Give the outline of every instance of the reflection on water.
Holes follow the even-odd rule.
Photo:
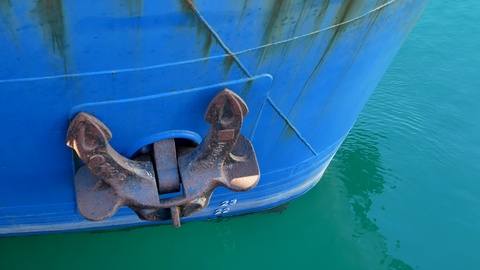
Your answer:
[[[351,226],[344,221],[353,219],[353,231],[349,231],[349,235],[344,235],[346,241],[342,245],[347,245],[353,240],[359,257],[350,258],[357,262],[366,261],[366,265],[357,265],[358,268],[367,269],[413,269],[412,267],[389,254],[385,237],[380,232],[375,218],[368,217],[373,203],[372,197],[383,192],[386,184],[385,177],[388,171],[381,162],[380,152],[378,147],[379,141],[387,139],[380,133],[367,130],[364,123],[359,120],[330,165],[321,184],[316,187],[320,189],[328,182],[333,182],[338,188],[337,194],[341,197],[333,201],[332,208],[340,213],[344,205],[338,202],[344,201],[348,203],[352,218],[341,217],[338,221],[337,227]]]

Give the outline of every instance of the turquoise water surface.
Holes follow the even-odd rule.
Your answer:
[[[353,129],[332,162],[321,182],[307,194],[291,203],[286,210],[278,213],[263,213],[211,222],[193,222],[176,229],[169,226],[139,228],[132,230],[96,233],[78,233],[6,238],[0,239],[0,269],[301,269],[480,269],[480,108],[480,4],[478,0],[449,1],[431,0],[428,6],[363,111]]]

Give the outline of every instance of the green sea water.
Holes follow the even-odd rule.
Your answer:
[[[319,184],[305,195],[289,204],[286,210],[278,213],[263,213],[210,222],[196,222],[185,224],[178,230],[170,226],[148,227],[130,230],[95,233],[90,232],[7,238],[0,239],[0,269],[463,269],[480,269],[480,14],[480,2],[476,0],[431,1],[376,90]]]

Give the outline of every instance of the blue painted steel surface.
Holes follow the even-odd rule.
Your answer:
[[[234,90],[245,99],[250,109],[242,134],[251,139],[257,153],[262,179],[257,187],[247,193],[236,193],[220,188],[214,192],[210,206],[186,220],[203,219],[262,210],[284,203],[304,193],[317,182],[406,36],[426,4],[426,0],[276,1],[146,1],[72,1],[48,0],[15,2],[7,0],[0,3],[0,127],[0,234],[37,233],[144,224],[128,209],[122,209],[110,220],[94,223],[83,220],[76,211],[73,177],[75,168],[72,151],[64,144],[69,121],[76,112],[84,110],[101,119],[113,132],[112,146],[124,155],[129,156],[144,145],[167,137],[183,137],[199,141],[209,127],[203,120],[203,114],[212,96],[224,87]]]

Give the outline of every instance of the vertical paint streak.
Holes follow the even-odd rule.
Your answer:
[[[330,2],[329,0],[325,1],[324,1],[319,15],[315,17],[315,21],[314,23],[315,27],[314,31],[321,28],[321,24],[323,21],[327,12],[326,13],[328,6],[329,8]]]
[[[288,86],[286,89],[292,89],[294,83],[296,83],[296,79],[300,72],[301,74],[304,70],[301,63],[307,61],[307,58],[312,50],[315,43],[317,39],[321,32],[319,32],[314,34],[307,37],[308,39],[307,43],[297,59],[297,63],[295,65],[295,70]],[[323,1],[323,5],[319,6],[319,14],[315,16],[315,21],[312,27],[312,32],[316,31],[321,28],[321,26],[327,13],[327,9],[330,4],[330,1]],[[288,46],[296,43],[292,42],[287,42]],[[280,103],[280,104],[285,100],[276,101]],[[288,96],[284,95],[284,99]]]
[[[65,40],[66,36],[64,21],[63,8],[61,0],[38,0],[36,6],[32,11],[37,17],[39,21],[40,26],[42,27],[44,40],[47,44],[50,43],[53,54],[61,56],[63,60],[63,64],[65,73],[67,73],[67,69],[66,50],[67,45]]]
[[[244,2],[241,14],[237,24],[236,29],[234,33],[236,34],[235,37],[236,37],[234,41],[233,42],[233,48],[236,48],[236,44],[238,39],[237,37],[239,32],[240,25],[242,25],[243,20],[246,9],[247,11],[248,5],[249,0],[244,0]]]
[[[276,23],[279,17],[280,12],[284,3],[284,0],[275,0],[277,1],[273,1],[270,11],[268,23],[266,25],[262,42],[262,46],[264,44],[268,44],[273,34],[273,30]]]
[[[283,29],[279,29],[278,25],[278,21],[285,16],[289,9],[290,5],[290,0],[279,0],[277,1],[273,1],[269,11],[268,17],[269,17],[268,21],[263,32],[263,36],[261,45],[266,45],[276,39],[279,34],[283,33]],[[275,50],[277,48],[273,46],[269,46],[261,49],[261,55],[259,59],[255,68],[255,75],[265,59],[266,61],[271,50]]]
[[[9,30],[14,41],[16,41],[16,35],[14,27],[14,19],[12,16],[12,4],[10,0],[0,0],[0,21],[4,23],[4,24],[8,26]]]
[[[362,40],[357,48],[355,52],[355,57],[352,58],[352,63],[348,66],[349,67],[344,69],[341,75],[339,80],[334,88],[334,89],[328,100],[322,110],[317,119],[320,120],[327,109],[329,107],[330,103],[337,92],[341,82],[343,81],[346,74],[350,69],[354,61],[363,47],[365,42],[371,31],[374,25],[373,22],[375,22],[377,19],[381,11],[379,10],[372,14],[374,17],[368,30],[363,37]],[[318,120],[317,123],[315,126],[319,125],[318,124]]]
[[[299,25],[305,20],[305,15],[303,14],[306,14],[305,10],[307,9],[306,6],[306,3],[309,7],[311,3],[308,3],[308,1],[304,1],[302,4],[300,14],[299,14],[294,27],[293,29],[292,36],[295,36],[295,34],[297,30]],[[284,60],[287,53],[290,49],[291,45],[295,42],[290,42],[288,43],[282,47],[282,56],[280,62],[277,67],[274,73],[272,74],[275,79],[275,75],[278,71]]]
[[[296,36],[300,25],[301,27],[305,22],[309,22],[308,19],[312,14],[312,12],[306,12],[304,11],[308,9],[310,11],[312,6],[313,8],[316,0],[311,0],[309,1],[304,1],[302,5],[301,11],[296,22],[295,26],[293,30],[293,36]],[[294,66],[298,67],[296,68],[290,84],[286,89],[291,89],[292,83],[294,82],[299,70],[301,70],[298,68],[306,59],[306,58],[313,47],[317,35],[308,37],[307,45],[303,49],[300,56],[298,57],[299,61],[297,65]],[[320,27],[318,24],[323,21],[323,19],[326,13],[329,1],[323,1],[323,5],[319,4],[320,8],[320,14],[315,17],[315,24],[312,25],[312,31],[318,30]],[[293,49],[297,49],[298,43],[294,42],[288,42],[283,48],[282,60],[277,67],[276,71],[272,74],[275,79],[275,75],[278,71],[287,53],[293,45]],[[317,6],[317,11],[313,11],[314,15],[316,15],[315,13],[319,11]],[[286,95],[283,96],[286,97]]]
[[[143,0],[126,0],[127,2],[127,6],[131,17],[136,16],[142,16],[143,12]]]
[[[289,117],[292,111],[299,99],[304,93],[307,88],[307,86],[311,84],[311,80],[316,76],[320,69],[326,56],[327,56],[330,49],[336,40],[338,35],[347,25],[342,25],[337,27],[327,46],[314,69],[311,73],[306,81],[303,86],[302,89],[295,100],[287,115]],[[338,24],[344,22],[349,12],[352,5],[355,0],[350,0],[345,4],[343,5],[339,12],[340,16],[336,16],[339,18],[335,24]]]

